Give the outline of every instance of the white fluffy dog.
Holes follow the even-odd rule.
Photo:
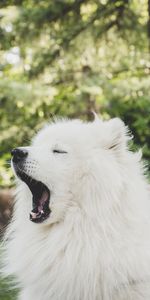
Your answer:
[[[18,181],[17,193],[13,219],[7,231],[6,260],[6,273],[16,275],[20,288],[19,300],[150,300],[150,202],[148,185],[144,177],[139,155],[131,153],[127,147],[128,136],[126,127],[120,119],[115,118],[109,121],[96,120],[90,123],[83,122],[79,120],[59,120],[42,129],[33,140],[31,147],[17,148],[12,151],[12,165]]]

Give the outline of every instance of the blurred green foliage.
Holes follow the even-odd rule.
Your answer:
[[[34,134],[45,122],[50,120],[55,115],[61,116],[78,117],[85,119],[91,119],[91,110],[94,110],[105,118],[120,116],[128,124],[134,135],[137,147],[142,147],[145,159],[150,160],[150,87],[150,20],[149,13],[150,1],[144,0],[135,1],[113,0],[10,0],[5,1],[1,0],[0,5],[0,186],[11,186],[11,172],[8,163],[11,149],[20,145],[27,145]]]
[[[54,0],[0,0],[0,7],[0,186],[4,187],[12,185],[12,174],[9,166],[10,150],[17,146],[27,145],[34,134],[46,122],[55,116],[79,117],[83,119],[91,119],[91,109],[106,118],[118,116],[122,118],[132,131],[135,138],[134,148],[142,147],[145,159],[149,162],[150,158],[150,55],[150,0]],[[0,284],[0,299],[7,300],[15,298],[13,292],[9,291],[7,281],[2,280]]]
[[[12,278],[2,278],[0,275],[0,300],[16,300],[18,292],[17,288],[14,286],[14,282],[13,282]],[[0,261],[1,262],[3,250],[2,250],[3,248],[3,246],[0,240]],[[0,267],[1,267],[1,263],[0,263]]]
[[[16,300],[16,290],[12,289],[10,289],[10,285],[9,284],[8,279],[1,279],[0,282],[0,299],[3,300]]]

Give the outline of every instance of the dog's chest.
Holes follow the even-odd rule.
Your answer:
[[[95,228],[88,227],[86,231],[82,228],[78,228],[74,227],[74,230],[66,229],[61,226],[45,234],[45,232],[37,227],[33,231],[29,230],[25,237],[24,235],[21,244],[20,241],[20,237],[17,236],[18,243],[14,243],[20,245],[18,249],[14,252],[16,256],[15,260],[19,259],[17,274],[23,286],[30,287],[30,294],[38,300],[42,299],[47,300],[53,299],[54,300],[108,300],[117,286],[122,286],[128,279],[126,274],[131,270],[132,272],[131,277],[136,278],[134,275],[138,276],[137,266],[140,272],[140,277],[146,276],[141,274],[142,266],[140,268],[140,260],[137,265],[137,259],[134,250],[134,255],[132,258],[132,271],[126,259],[131,257],[130,249],[128,249],[128,257],[124,256],[127,254],[117,251],[118,245],[116,249],[114,243],[106,241],[104,237],[98,233]],[[134,272],[134,264],[136,261],[135,268]]]
[[[42,299],[47,300],[51,299],[56,300],[62,299],[69,300],[95,300],[100,299],[102,291],[101,280],[102,277],[100,263],[100,254],[98,242],[92,238],[88,241],[88,235],[83,237],[80,232],[80,236],[74,232],[64,232],[61,229],[50,234],[43,236],[42,232],[35,235],[30,232],[25,238],[29,240],[24,241],[24,245],[22,244],[20,248],[20,255],[18,252],[18,257],[20,257],[20,265],[21,267],[18,276],[25,286],[30,286],[32,290],[33,295],[35,295],[37,300],[41,300]],[[22,256],[21,254],[24,248],[26,250]],[[25,271],[22,277],[21,273],[24,268]]]

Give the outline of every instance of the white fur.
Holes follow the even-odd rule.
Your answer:
[[[26,165],[26,172],[35,179],[40,180],[48,186],[51,191],[50,207],[52,212],[48,220],[41,224],[35,224],[29,221],[29,213],[31,209],[32,196],[27,186],[18,180],[17,195],[13,219],[7,231],[6,256],[6,273],[15,275],[21,289],[19,300],[146,300],[150,300],[150,201],[148,187],[138,155],[131,152],[127,149],[127,130],[122,121],[118,119],[114,119],[104,122],[96,119],[93,123],[84,123],[78,120],[59,120],[49,125],[39,132],[28,149],[29,153]],[[66,154],[57,154],[52,151],[55,147],[69,152]]]

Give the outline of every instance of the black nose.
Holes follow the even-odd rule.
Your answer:
[[[17,163],[21,161],[26,157],[27,157],[28,153],[27,150],[26,150],[22,148],[16,148],[11,151],[12,159],[13,162]]]

